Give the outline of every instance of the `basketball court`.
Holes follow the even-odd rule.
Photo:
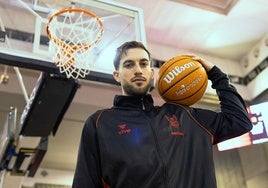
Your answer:
[[[40,101],[50,101],[49,105],[58,102],[64,95],[58,95],[57,89],[64,85],[75,85],[74,92],[70,86],[69,90],[64,87],[59,91],[71,92],[70,98],[61,102],[64,114],[57,114],[62,121],[49,129],[40,129],[34,130],[32,126],[40,123],[29,119],[32,123],[24,129],[24,138],[20,140],[21,154],[25,162],[16,171],[16,175],[9,173],[0,173],[0,188],[18,187],[24,179],[29,183],[23,185],[31,187],[35,182],[28,176],[35,175],[37,181],[41,182],[46,176],[50,182],[46,182],[52,188],[53,184],[70,185],[75,165],[82,127],[88,115],[100,108],[112,106],[113,95],[120,93],[121,89],[117,85],[112,76],[113,66],[112,62],[116,47],[126,41],[135,40],[147,43],[145,32],[143,11],[139,8],[125,4],[116,1],[102,0],[76,0],[72,1],[66,0],[0,0],[0,69],[1,73],[0,96],[1,101],[0,126],[1,135],[0,160],[4,157],[4,152],[11,140],[17,137],[21,129],[21,118],[32,96],[40,89],[40,95],[35,94]],[[91,47],[88,58],[90,72],[78,78],[77,82],[70,82],[64,79],[52,80],[62,75],[59,68],[55,63],[58,53],[47,35],[47,24],[51,16],[60,10],[74,7],[94,13],[103,22],[103,34],[100,41]],[[226,60],[219,64],[226,70],[230,71],[237,81],[238,90],[248,91],[245,85],[239,83],[241,79],[247,77],[240,71],[233,74],[245,64]],[[164,46],[166,41],[173,39],[167,34],[160,33],[162,28],[153,28],[156,24],[152,21],[149,36],[151,40]],[[186,35],[187,23],[187,17],[181,21],[184,27],[180,33],[175,33],[176,37],[185,33],[185,38],[176,43],[189,47],[203,46],[204,38],[195,43],[193,39],[190,43],[185,41],[191,34],[195,36],[196,30]],[[227,53],[211,43],[208,49],[221,55],[231,54],[232,57],[236,57],[236,53],[240,55],[240,49],[245,53],[245,49],[240,48],[235,45],[227,43],[223,45],[228,47]],[[218,110],[218,100],[214,93],[208,92],[202,100],[200,106]],[[168,47],[163,50],[153,43],[150,48],[156,51],[155,57],[159,58],[163,56],[163,59],[179,52]],[[53,97],[41,98],[50,94],[47,89],[41,90],[40,77],[47,75],[48,83],[52,84],[52,89],[59,98]],[[245,97],[251,99],[263,91],[267,85],[250,82],[250,87],[256,87],[255,91],[245,92]],[[38,100],[32,108],[40,114],[39,121],[54,110],[47,107],[38,108]],[[38,148],[39,160],[32,169],[31,174],[24,174],[34,155],[37,155],[35,148]],[[155,104],[161,104],[162,100],[154,90],[152,94],[155,98]],[[168,25],[171,21],[164,17],[157,24],[162,25]],[[255,77],[259,74],[259,81],[262,77],[267,70],[262,64],[264,71],[256,73]],[[257,39],[247,42],[247,47],[257,43]],[[199,27],[201,35],[211,28],[205,28]],[[249,76],[253,65],[249,65],[245,70]],[[149,13],[153,7],[152,2],[145,10]],[[192,25],[200,26],[201,22],[194,20]],[[85,31],[86,26],[80,25],[78,30]],[[267,52],[260,51],[260,60]],[[180,13],[184,14],[186,10],[183,6]],[[64,18],[67,14],[61,14],[60,19]],[[145,3],[137,0],[137,5]],[[68,28],[67,24],[59,24]],[[159,1],[157,5],[165,3]],[[69,41],[65,38],[60,40]],[[160,6],[159,10],[165,8]],[[12,164],[16,163],[14,158]],[[164,51],[169,55],[164,55]],[[86,69],[82,64],[82,69]],[[62,169],[57,171],[53,169]],[[44,169],[52,169],[49,171]]]

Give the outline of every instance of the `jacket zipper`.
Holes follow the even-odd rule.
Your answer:
[[[163,159],[162,155],[160,151],[160,148],[159,143],[157,138],[155,129],[151,124],[150,122],[150,126],[152,130],[155,143],[157,152],[159,156],[160,161],[163,166],[163,176],[164,186],[165,188],[169,187],[167,185],[167,174],[166,170],[167,172],[166,166]]]
[[[167,185],[167,177],[166,166],[164,162],[163,158],[160,151],[160,148],[156,134],[155,128],[150,124],[152,123],[149,123],[153,133],[154,140],[156,147],[157,152],[159,156],[160,161],[163,166],[163,176],[164,186],[165,188],[169,187]],[[141,101],[142,109],[145,110],[145,107],[143,98],[142,96]]]
[[[143,98],[142,96],[141,101],[142,109],[145,110],[145,107]]]

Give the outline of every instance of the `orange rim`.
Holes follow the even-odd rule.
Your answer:
[[[96,19],[101,28],[98,35],[94,41],[87,45],[70,45],[72,48],[76,49],[85,48],[89,48],[93,45],[100,41],[101,38],[103,34],[104,30],[103,28],[104,26],[102,22],[99,17],[95,14],[89,11],[83,9],[77,8],[67,8],[69,9],[64,9],[57,12],[50,17],[47,24],[46,29],[47,35],[49,39],[50,39],[56,44],[60,46],[62,46],[64,42],[51,34],[49,26],[52,20],[60,15],[61,15],[68,12],[70,13],[73,12],[82,12],[86,14],[91,17]],[[64,45],[68,45],[68,44],[65,43]]]

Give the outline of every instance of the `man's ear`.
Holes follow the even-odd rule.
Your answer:
[[[120,83],[120,79],[119,72],[117,70],[113,72],[113,76],[115,80],[119,83]]]
[[[154,68],[151,68],[151,69],[152,74],[151,72],[152,76],[151,74],[152,78],[154,75]]]

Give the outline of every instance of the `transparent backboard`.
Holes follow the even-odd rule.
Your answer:
[[[113,59],[116,48],[125,41],[135,40],[140,41],[146,44],[146,40],[143,19],[143,13],[141,9],[113,1],[77,0],[73,1],[63,0],[6,0],[0,2],[0,11],[1,31],[5,31],[7,37],[0,40],[0,53],[4,53],[14,55],[20,57],[26,57],[32,59],[38,59],[52,63],[55,55],[51,49],[49,40],[46,33],[46,27],[49,17],[53,14],[62,9],[72,7],[84,9],[92,12],[98,16],[102,21],[104,25],[104,34],[102,40],[95,46],[91,50],[92,57],[88,60],[92,62],[91,69],[93,71],[110,74],[113,70]]]

